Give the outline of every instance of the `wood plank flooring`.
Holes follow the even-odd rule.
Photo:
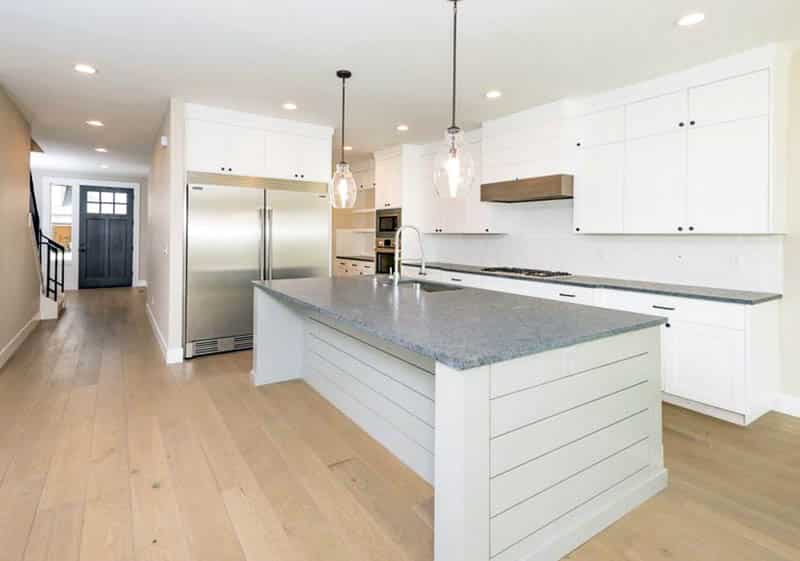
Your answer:
[[[144,312],[144,291],[137,289],[107,289],[68,294],[67,310],[59,321],[43,322],[0,373],[0,561],[431,561],[433,546],[433,490],[301,381],[256,389],[249,384],[250,353],[221,354],[166,367]],[[772,413],[747,430],[670,406],[664,406],[664,444],[671,486],[665,491],[568,556],[575,561],[649,561],[654,560],[797,561],[800,557],[800,420]]]

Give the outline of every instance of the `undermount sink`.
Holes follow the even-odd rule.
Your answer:
[[[413,288],[418,288],[423,291],[432,293],[441,292],[462,290],[463,287],[444,284],[426,281],[408,280],[401,280],[398,285],[399,288],[404,288],[408,287]],[[380,283],[385,286],[393,286],[393,282],[390,280]]]

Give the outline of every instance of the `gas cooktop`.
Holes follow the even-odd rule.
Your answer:
[[[506,274],[528,277],[543,278],[570,276],[570,273],[565,272],[531,269],[507,267],[491,267],[482,269],[483,272]]]

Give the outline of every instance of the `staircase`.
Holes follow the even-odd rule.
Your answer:
[[[51,319],[57,319],[64,307],[64,263],[65,247],[42,233],[32,174],[30,180],[30,212],[33,235],[33,241],[38,257],[41,290],[40,305],[40,319],[44,320]]]

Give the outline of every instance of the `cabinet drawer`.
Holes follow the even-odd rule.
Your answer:
[[[722,327],[731,329],[744,330],[745,320],[745,311],[743,305],[737,304],[634,292],[613,290],[605,290],[602,297],[602,303],[604,307],[651,315],[665,316],[676,321],[687,321],[699,324]]]
[[[461,285],[476,288],[483,288],[483,277],[480,275],[467,274],[448,271],[443,271],[444,276],[441,280],[446,283],[456,285]]]

